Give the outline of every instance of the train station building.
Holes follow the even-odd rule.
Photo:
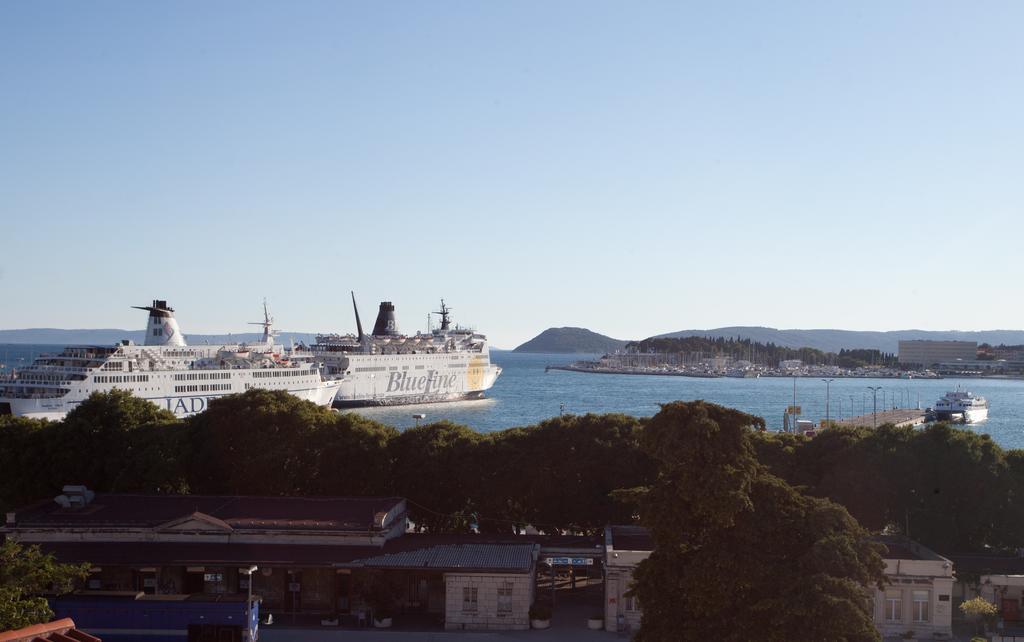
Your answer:
[[[61,562],[88,562],[92,567],[84,590],[75,595],[112,596],[146,601],[151,609],[174,596],[192,596],[190,604],[243,599],[250,593],[260,598],[259,612],[277,622],[329,626],[371,626],[395,618],[444,629],[509,630],[530,628],[528,613],[535,598],[539,567],[548,572],[552,559],[569,554],[590,556],[591,563],[604,555],[598,538],[534,535],[433,535],[410,532],[405,498],[333,498],[146,495],[94,493],[81,486],[67,486],[62,495],[7,514],[0,534],[26,544],[37,544]]]

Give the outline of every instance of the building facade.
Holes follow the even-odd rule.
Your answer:
[[[974,362],[977,358],[977,341],[944,341],[922,340],[901,340],[898,344],[898,361],[900,365],[928,368],[936,364],[963,361]]]
[[[640,626],[641,612],[640,606],[636,598],[627,596],[631,586],[634,572],[639,563],[650,556],[654,547],[653,541],[647,529],[636,526],[610,526],[605,529],[605,601],[604,606],[605,630],[629,632],[638,630]]]
[[[952,638],[953,592],[954,576],[952,562],[915,542],[903,537],[880,536],[875,540],[886,548],[882,555],[885,566],[885,576],[888,581],[884,590],[874,589],[874,622],[884,638],[899,638],[910,634],[917,639],[948,639]]]

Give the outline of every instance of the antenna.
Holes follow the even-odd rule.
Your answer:
[[[362,328],[357,306],[356,301],[354,295],[354,291],[350,291],[351,293],[352,300],[357,327],[358,337],[360,341],[363,339],[364,335]]]
[[[263,327],[263,335],[262,340],[264,343],[268,343],[276,333],[273,330],[273,325],[274,319],[270,316],[266,299],[264,298],[263,302],[264,314],[264,320],[261,322],[249,322],[250,325],[259,325]]]
[[[446,306],[443,297],[441,300],[440,310],[433,313],[441,316],[441,325],[440,329],[443,331],[449,330],[450,326],[450,321],[449,317],[452,309]]]

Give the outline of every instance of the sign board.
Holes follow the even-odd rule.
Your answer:
[[[567,557],[549,557],[544,560],[545,563],[551,566],[589,566],[594,564],[593,558]]]
[[[288,590],[291,592],[299,592],[301,591],[301,587],[300,583],[296,582],[290,582],[288,585]]]
[[[788,406],[786,412],[787,414],[796,415],[802,414],[802,406]]]
[[[223,582],[223,574],[219,573],[204,573],[204,582]]]

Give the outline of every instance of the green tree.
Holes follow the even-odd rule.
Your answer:
[[[642,642],[686,640],[748,640],[754,631],[759,639],[795,641],[877,641],[865,589],[883,582],[883,565],[876,546],[869,542],[867,532],[840,506],[825,499],[805,496],[757,463],[750,428],[763,426],[762,419],[701,401],[668,403],[646,424],[640,443],[657,465],[657,478],[641,497],[641,522],[650,527],[656,543],[655,552],[636,569],[634,592],[643,607],[642,625],[636,639]]]
[[[187,479],[192,492],[213,494],[288,495],[315,494],[317,489],[317,471],[321,434],[336,421],[336,413],[283,391],[251,389],[244,393],[211,400],[207,410],[188,419],[189,447],[183,456],[187,462]]]
[[[977,633],[984,633],[986,624],[994,624],[998,613],[998,607],[980,596],[978,596],[960,603],[959,608],[969,622],[974,623]]]
[[[420,527],[432,532],[466,532],[474,520],[479,507],[474,497],[483,490],[479,488],[480,475],[476,447],[482,439],[480,434],[467,427],[444,421],[408,429],[389,442],[389,449],[394,465],[392,476],[394,494],[409,499],[412,519]]]
[[[43,445],[47,433],[54,429],[55,424],[46,421],[6,415],[0,417],[0,472],[0,513],[28,503],[52,490],[47,477],[39,470],[40,462],[46,461],[49,455]]]
[[[180,426],[173,414],[124,390],[115,389],[109,392],[95,392],[69,413],[64,420],[45,432],[45,443],[50,455],[45,458],[44,476],[50,493],[66,484],[84,484],[97,491],[108,491],[114,488],[118,479],[124,480],[123,472],[131,459],[131,433],[142,425],[163,423]]]
[[[57,564],[52,555],[42,553],[37,545],[24,546],[13,540],[8,540],[0,544],[0,631],[20,628],[49,621],[54,615],[42,593],[62,594],[71,591],[76,583],[88,575],[89,564]]]
[[[395,428],[372,421],[353,413],[346,413],[337,416],[335,421],[322,427],[317,438],[318,459],[316,463],[317,473],[314,492],[320,495],[369,496],[392,493],[392,456],[388,446],[400,433]]]

